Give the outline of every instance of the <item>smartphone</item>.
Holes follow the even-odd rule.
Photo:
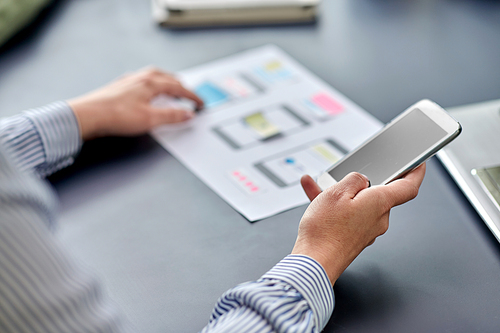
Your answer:
[[[403,176],[424,162],[457,137],[461,131],[461,125],[454,119],[440,106],[429,100],[422,100],[413,105],[395,118],[378,132],[358,147],[343,157],[318,178],[318,184],[323,190],[336,183],[349,173],[354,171],[364,174],[370,181],[371,185],[384,185]]]

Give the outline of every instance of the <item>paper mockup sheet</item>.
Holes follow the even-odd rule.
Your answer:
[[[152,131],[153,137],[213,190],[250,221],[262,219],[308,202],[299,182],[302,175],[307,174],[317,177],[345,154],[360,144],[382,127],[382,123],[314,75],[274,45],[268,45],[247,51],[178,73],[179,77],[185,86],[193,90],[205,101],[206,107],[189,123],[178,126],[161,126]]]

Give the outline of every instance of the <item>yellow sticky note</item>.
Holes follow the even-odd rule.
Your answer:
[[[262,139],[267,139],[274,136],[279,134],[280,132],[279,128],[267,120],[261,112],[257,112],[248,116],[244,118],[245,123]]]
[[[339,160],[339,157],[337,156],[329,149],[323,144],[318,144],[313,147],[313,150],[321,156],[332,164]]]
[[[272,62],[268,62],[265,66],[265,69],[270,72],[279,70],[282,67],[281,62],[277,61],[270,61]]]

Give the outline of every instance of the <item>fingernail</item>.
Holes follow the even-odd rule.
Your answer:
[[[194,112],[190,111],[185,111],[184,116],[184,121],[192,119],[194,116]]]
[[[367,180],[368,186],[369,187],[371,187],[371,182],[367,176],[363,174],[360,174]]]

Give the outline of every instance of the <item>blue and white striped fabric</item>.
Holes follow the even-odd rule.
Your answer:
[[[55,195],[48,185],[34,175],[43,176],[71,162],[73,154],[79,149],[78,126],[71,110],[65,103],[58,103],[36,110],[32,110],[4,120],[0,122],[0,302],[0,332],[119,332],[130,331],[129,327],[111,302],[103,294],[98,280],[75,265],[49,230],[55,219],[56,203]],[[30,169],[36,172],[25,172]]]
[[[0,121],[0,332],[129,332],[131,328],[107,297],[102,293],[99,281],[72,262],[49,229],[55,220],[56,202],[55,197],[48,185],[38,179],[72,163],[73,159],[81,145],[77,121],[70,107],[63,101],[42,108],[28,111],[16,116]],[[324,270],[317,262],[307,256],[289,255],[257,281],[245,283],[226,292],[217,303],[209,323],[202,332],[319,332],[324,328],[333,310],[334,302],[332,287]],[[192,297],[187,289],[186,297]]]
[[[11,154],[14,164],[18,166],[23,170],[32,170],[42,177],[49,175],[73,163],[73,158],[81,147],[81,142],[77,120],[73,112],[66,102],[56,102],[40,108],[25,111],[17,116],[3,119],[0,123],[0,140]]]
[[[244,283],[228,291],[219,299],[213,312],[209,324],[202,332],[320,332],[326,325],[331,315],[334,305],[333,289],[323,268],[314,259],[301,255],[289,255],[280,262],[257,281]]]

